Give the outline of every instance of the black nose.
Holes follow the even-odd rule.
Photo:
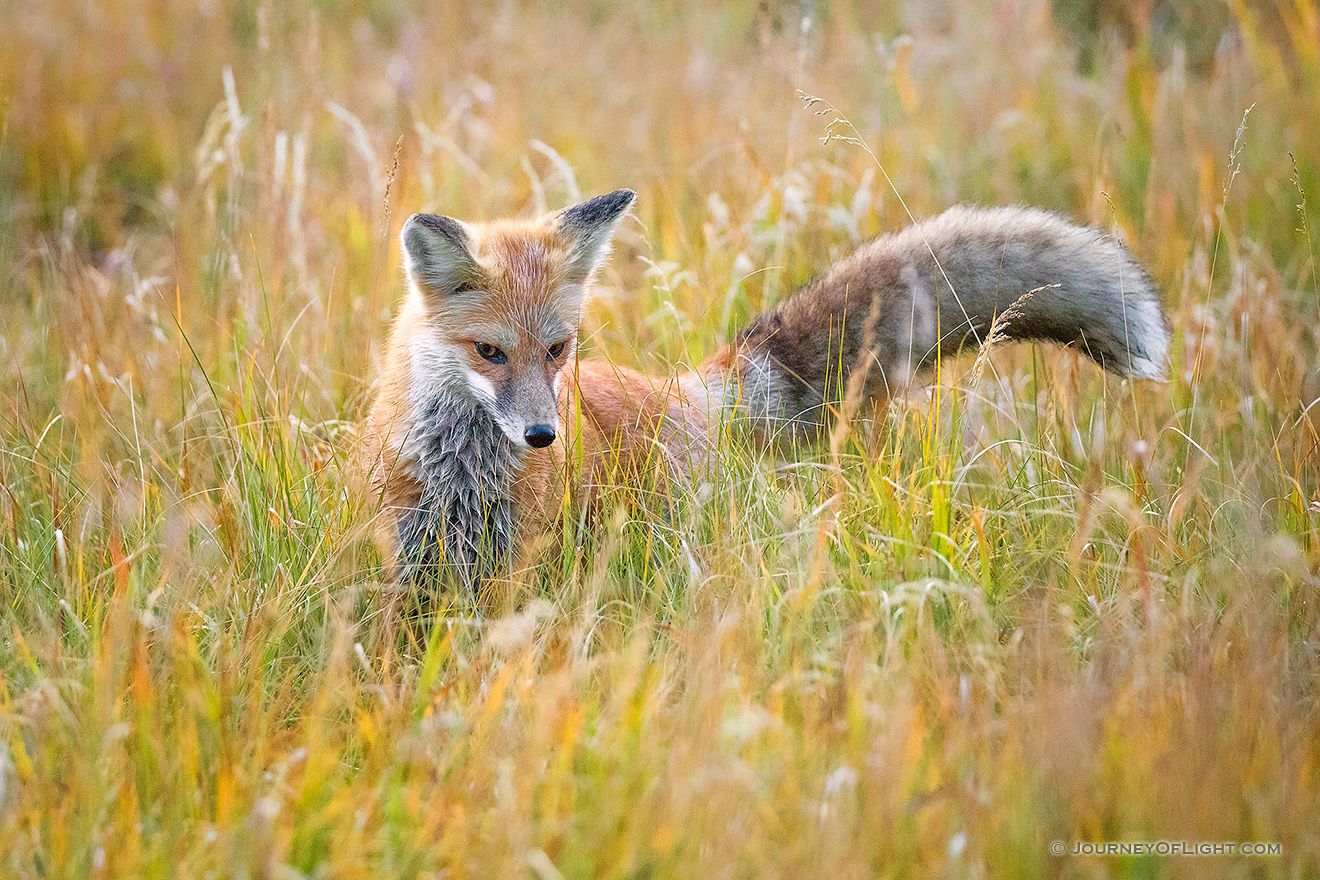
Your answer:
[[[529,445],[535,448],[543,448],[551,444],[556,439],[556,432],[554,426],[542,424],[543,425],[533,425],[526,428],[524,434],[524,438]]]

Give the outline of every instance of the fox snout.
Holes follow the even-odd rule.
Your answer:
[[[518,373],[513,373],[495,384],[495,395],[488,409],[510,441],[516,446],[528,446],[539,449],[549,446],[557,437],[558,405],[553,373],[534,368]]]

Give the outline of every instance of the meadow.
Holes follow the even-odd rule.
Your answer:
[[[1317,877],[1320,866],[1320,9],[1315,0],[1205,2],[744,3],[319,0],[309,5],[233,0],[0,0],[0,590],[0,875],[5,877],[428,878]],[[373,504],[348,479],[348,459],[402,284],[397,230],[413,210],[477,219],[538,213],[624,186],[639,192],[590,307],[588,353],[661,374],[692,363],[861,241],[959,202],[1042,205],[1122,237],[1159,285],[1175,339],[1168,383],[1116,380],[1072,350],[1004,345],[952,362],[890,405],[877,426],[843,422],[820,448],[786,459],[727,444],[722,477],[666,504],[620,495],[593,520],[570,510],[529,573],[481,600],[453,594],[418,616],[385,581],[370,531]],[[1114,841],[1278,844],[1267,855],[1054,854],[1050,846]]]

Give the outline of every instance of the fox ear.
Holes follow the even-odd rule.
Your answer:
[[[606,195],[599,196],[569,208],[560,213],[555,223],[555,231],[569,240],[571,244],[569,262],[571,275],[578,281],[585,281],[607,256],[614,230],[619,220],[635,199],[635,191],[621,189]]]
[[[411,216],[404,224],[401,235],[406,271],[410,280],[425,292],[443,295],[460,291],[480,278],[480,271],[469,249],[470,238],[463,223],[450,217],[418,213]]]

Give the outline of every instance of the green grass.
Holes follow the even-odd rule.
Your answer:
[[[1196,22],[1134,2],[1098,16],[1031,3],[871,10],[869,4],[600,5],[321,3],[311,6],[56,1],[2,6],[9,36],[0,49],[0,717],[0,876],[85,877],[1308,877],[1320,870],[1320,408],[1320,299],[1314,238],[1320,221],[1320,6],[1229,3]],[[537,569],[500,592],[486,615],[466,597],[442,596],[441,613],[416,621],[385,582],[370,537],[371,501],[352,490],[347,460],[401,282],[396,229],[414,209],[478,219],[550,209],[625,185],[639,191],[587,322],[592,353],[660,373],[682,368],[863,239],[959,201],[1040,204],[1121,234],[1158,283],[1175,331],[1170,383],[1119,382],[1069,351],[1005,346],[975,368],[969,355],[893,404],[877,428],[842,430],[824,447],[784,462],[725,443],[721,476],[670,502],[626,495],[546,538]],[[1277,841],[1275,857],[1051,856],[1054,841]],[[833,139],[798,90],[845,111],[868,148]]]

